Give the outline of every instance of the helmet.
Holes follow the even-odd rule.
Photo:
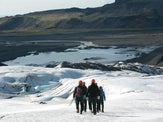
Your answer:
[[[82,85],[83,83],[81,79],[79,82],[79,85]]]
[[[95,83],[95,79],[92,79],[91,82],[94,83]]]

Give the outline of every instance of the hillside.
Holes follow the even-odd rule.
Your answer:
[[[139,29],[139,31],[144,31],[144,29],[158,29],[162,31],[163,25],[163,0],[145,0],[147,1],[141,0],[116,0],[115,3],[109,4],[102,7],[94,8],[81,9],[77,8],[64,9],[58,10],[53,10],[38,12],[31,13],[23,15],[19,15],[15,16],[0,18],[0,25],[1,37],[6,36],[13,36],[17,35],[22,36],[41,35],[58,34],[74,34],[78,33],[81,35],[86,32],[97,33],[101,33],[105,32],[107,33],[111,33],[115,31],[119,33],[119,28],[122,32],[125,31],[130,32],[131,30],[135,30]]]

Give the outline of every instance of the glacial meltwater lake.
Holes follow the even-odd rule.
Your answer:
[[[156,46],[134,47],[125,47],[109,46],[111,47],[107,47],[103,48],[101,47],[83,48],[78,47],[74,48],[68,49],[63,52],[50,52],[46,53],[30,54],[26,56],[20,57],[18,57],[14,60],[3,62],[4,63],[8,65],[44,65],[50,63],[55,63],[53,62],[59,63],[64,61],[73,62],[71,63],[88,62],[93,62],[106,64],[110,64],[114,63],[118,61],[124,61],[128,59],[132,59],[133,58],[138,57],[143,53],[148,53],[152,51],[157,48]]]

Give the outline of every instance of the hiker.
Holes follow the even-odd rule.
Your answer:
[[[98,89],[98,94],[96,103],[97,107],[97,112],[101,111],[100,110],[100,90],[98,86]],[[97,87],[98,85],[97,84],[96,82]]]
[[[95,83],[95,79],[92,79],[91,82],[91,84],[88,88],[88,92],[89,106],[90,111],[94,113],[94,115],[96,115],[97,109],[96,105],[97,99],[97,98],[99,91],[97,90],[99,90],[97,85]],[[92,111],[92,107],[93,105],[93,109]]]
[[[82,114],[83,110],[83,92],[84,90],[82,81],[80,79],[79,84],[77,87],[76,86],[73,94],[73,98],[75,98],[76,106],[77,113],[79,113],[79,103],[80,105],[80,114]]]
[[[84,94],[83,99],[83,108],[86,113],[87,107],[87,88],[85,84],[85,82],[83,82],[83,89],[84,87],[83,96]]]
[[[98,98],[97,102],[98,100],[97,110],[100,111],[104,112],[104,101],[106,100],[105,93],[101,85],[99,88],[99,94]],[[101,109],[102,106],[102,111]]]

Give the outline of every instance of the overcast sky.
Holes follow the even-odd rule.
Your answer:
[[[94,7],[103,6],[105,4],[111,3],[115,1],[116,0],[0,0],[0,16],[7,16],[11,15],[22,14],[37,11],[49,10],[54,9],[69,8],[74,7],[85,8],[90,7]]]

